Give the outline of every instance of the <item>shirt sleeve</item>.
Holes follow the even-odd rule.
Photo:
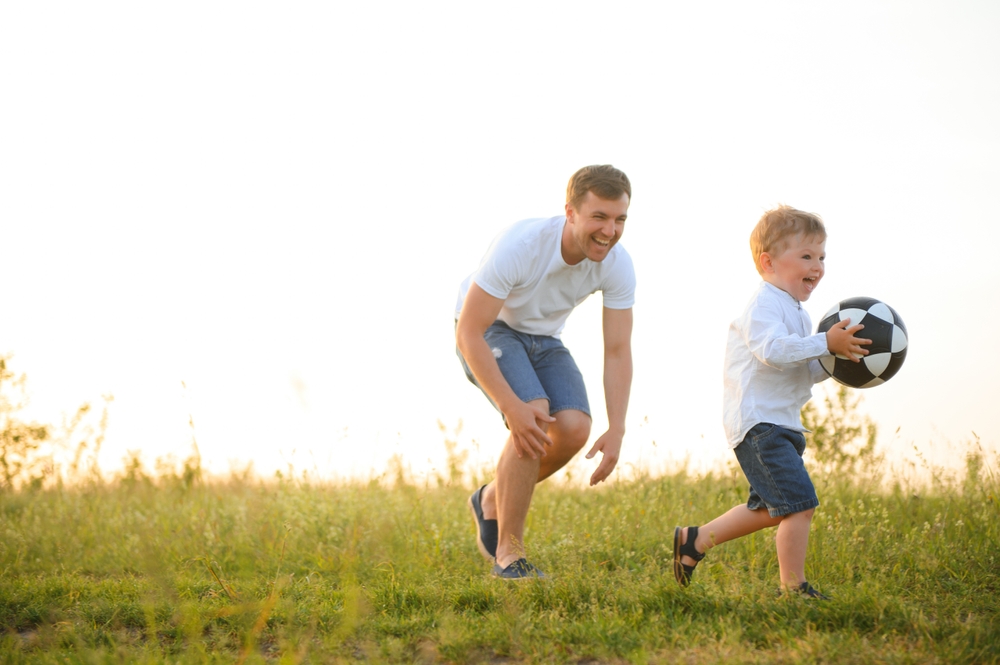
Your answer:
[[[827,372],[826,372],[818,359],[809,361],[809,368],[811,373],[812,383],[819,383],[831,377]]]
[[[489,295],[505,300],[520,282],[522,278],[523,259],[516,250],[515,243],[511,242],[508,234],[504,234],[495,239],[483,259],[482,263],[473,277],[473,281]]]
[[[618,255],[605,283],[602,287],[603,306],[609,309],[629,309],[634,305],[635,299],[636,278],[633,264],[630,255],[622,249]]]
[[[825,334],[819,334],[803,337],[791,330],[785,322],[779,304],[761,299],[747,311],[741,328],[745,341],[751,353],[763,363],[780,370],[801,365],[828,353]]]

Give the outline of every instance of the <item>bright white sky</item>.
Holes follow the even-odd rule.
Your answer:
[[[453,308],[459,281],[475,268],[497,230],[521,218],[560,214],[568,176],[585,164],[612,163],[629,174],[635,192],[623,244],[634,258],[639,280],[634,339],[635,373],[623,464],[662,464],[687,458],[703,469],[728,461],[721,426],[721,366],[727,323],[739,313],[758,281],[748,253],[748,234],[762,211],[781,202],[822,214],[829,229],[827,277],[807,305],[815,323],[836,300],[861,294],[882,298],[903,316],[912,337],[907,362],[891,383],[865,392],[864,410],[878,422],[895,461],[946,460],[977,434],[991,450],[1000,442],[996,401],[1000,203],[1000,4],[988,1],[900,2],[623,2],[393,3],[335,2],[6,2],[0,10],[0,280],[4,291],[0,347],[29,378],[33,414],[47,421],[110,392],[115,398],[101,462],[112,469],[129,449],[148,460],[189,452],[189,414],[208,468],[220,471],[250,462],[262,473],[290,464],[328,476],[377,473],[396,452],[417,471],[439,464],[444,452],[440,420],[480,462],[497,457],[504,435],[500,418],[464,377],[454,353]],[[564,337],[585,372],[596,417],[594,437],[604,429],[598,296],[571,317]]]

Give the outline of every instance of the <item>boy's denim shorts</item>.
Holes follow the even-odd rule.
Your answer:
[[[814,508],[819,505],[815,489],[806,469],[802,457],[807,443],[802,433],[769,423],[761,423],[753,427],[734,451],[741,467],[750,484],[748,509],[755,510],[766,507],[771,517],[784,516]]]
[[[486,330],[484,337],[498,363],[501,372],[515,394],[524,402],[540,399],[548,399],[550,415],[559,411],[571,409],[581,411],[590,416],[589,403],[583,377],[569,351],[558,338],[519,332],[498,320]],[[481,389],[460,351],[456,350],[468,380]],[[494,407],[500,410],[487,395]]]

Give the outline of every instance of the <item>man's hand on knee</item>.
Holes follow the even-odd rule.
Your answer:
[[[532,460],[546,455],[545,446],[552,446],[552,441],[538,422],[549,423],[555,422],[555,418],[549,415],[547,411],[531,404],[524,402],[512,409],[506,415],[511,434],[511,438],[518,457],[522,458],[527,454]]]

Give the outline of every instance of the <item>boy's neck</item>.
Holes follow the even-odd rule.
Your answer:
[[[777,290],[778,290],[793,300],[797,305],[801,307],[801,302],[785,290],[780,287],[769,280],[766,275],[762,277],[764,282],[765,282]]]

